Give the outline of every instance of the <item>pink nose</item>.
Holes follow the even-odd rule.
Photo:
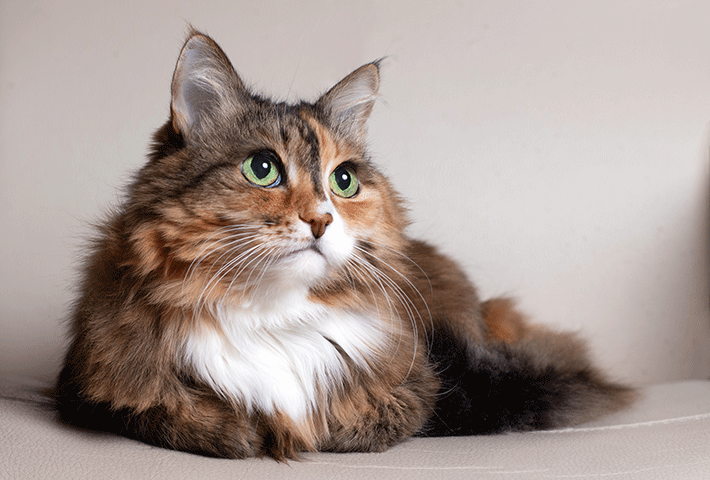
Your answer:
[[[333,219],[332,215],[328,213],[325,214],[309,213],[305,215],[299,215],[299,218],[306,223],[310,224],[313,236],[317,239],[321,237],[325,232],[327,226],[332,223]]]

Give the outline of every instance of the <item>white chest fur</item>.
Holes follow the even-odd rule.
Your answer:
[[[349,312],[316,304],[300,297],[268,310],[257,310],[241,307],[223,307],[218,314],[220,328],[204,327],[195,330],[185,344],[185,358],[200,378],[221,394],[235,399],[251,409],[258,409],[268,414],[277,411],[288,415],[295,421],[301,419],[313,409],[322,392],[326,393],[341,382],[345,371],[343,355],[336,346],[357,364],[367,369],[367,360],[383,349],[386,335],[375,316]]]

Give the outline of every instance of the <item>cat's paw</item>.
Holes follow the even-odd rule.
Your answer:
[[[422,399],[405,386],[398,386],[389,392],[378,395],[373,392],[366,392],[353,398],[346,399],[339,406],[338,413],[330,422],[330,436],[321,446],[321,450],[336,452],[382,452],[411,436],[419,430],[425,420],[425,405]]]

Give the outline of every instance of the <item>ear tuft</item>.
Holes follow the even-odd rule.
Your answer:
[[[192,30],[189,34],[180,54],[173,76],[171,90],[171,116],[174,129],[187,138],[201,131],[206,121],[234,104],[242,92],[246,92],[244,85],[221,48],[208,36]]]
[[[359,141],[363,141],[366,131],[366,124],[376,100],[379,86],[379,66],[377,62],[364,65],[354,71],[333,87],[317,101],[316,106],[323,111],[337,130],[346,135],[353,136]]]

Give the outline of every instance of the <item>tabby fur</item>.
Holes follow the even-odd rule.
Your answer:
[[[529,324],[507,298],[480,302],[474,287],[456,263],[427,244],[407,237],[407,213],[396,190],[370,159],[366,146],[366,123],[378,95],[379,63],[361,66],[313,103],[279,103],[250,92],[213,39],[192,30],[181,52],[172,80],[170,119],[156,132],[150,158],[128,187],[124,202],[104,222],[86,259],[80,291],[71,319],[71,343],[55,391],[61,419],[82,428],[114,432],[161,447],[219,457],[240,458],[267,454],[277,459],[295,458],[300,451],[381,451],[414,435],[463,435],[564,427],[622,408],[633,399],[633,390],[607,380],[589,361],[583,344],[572,335]],[[343,196],[339,186],[351,187],[357,181],[355,195]]]

